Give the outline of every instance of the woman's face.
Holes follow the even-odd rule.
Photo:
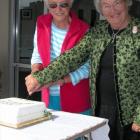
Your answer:
[[[103,15],[111,25],[113,27],[118,27],[123,26],[123,24],[128,18],[128,8],[127,4],[125,0],[101,0],[100,7],[101,5],[101,11]]]
[[[70,4],[70,0],[48,0],[47,6],[49,10],[49,11],[52,15],[54,20],[58,22],[63,22],[69,18]]]

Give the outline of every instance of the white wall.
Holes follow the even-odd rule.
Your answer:
[[[9,43],[8,44],[9,40],[9,4],[10,0],[1,0],[0,9],[0,71],[2,74],[0,78],[0,98],[8,96],[8,91],[9,85],[8,80],[9,82],[8,78],[9,78],[8,72],[9,68],[8,65],[8,61],[9,57],[8,59],[9,54],[8,49],[9,51],[8,47]]]

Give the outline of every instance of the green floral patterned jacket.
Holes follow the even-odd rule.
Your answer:
[[[140,55],[140,21],[136,19],[132,18],[131,22],[129,23],[128,28],[124,30],[121,34],[116,37],[116,63],[114,64],[116,68],[115,74],[117,75],[118,83],[117,83],[119,88],[117,91],[116,95],[118,103],[120,118],[122,125],[126,125],[134,122],[140,124],[140,59],[138,55]],[[47,84],[50,82],[55,81],[61,78],[66,75],[70,72],[76,69],[81,65],[88,59],[90,60],[90,89],[93,112],[97,104],[96,103],[96,77],[99,69],[100,63],[100,59],[103,52],[108,45],[111,39],[110,35],[108,33],[108,23],[105,21],[99,21],[94,28],[90,29],[89,31],[78,44],[74,48],[60,56],[57,60],[52,63],[46,68],[42,71],[34,73],[33,75],[42,85]],[[135,33],[132,32],[134,26],[137,26],[138,31]]]

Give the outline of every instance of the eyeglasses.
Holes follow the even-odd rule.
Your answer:
[[[48,6],[49,8],[54,9],[58,7],[58,6],[62,8],[68,8],[69,7],[69,3],[65,3],[67,2],[63,3],[49,3]]]
[[[105,11],[109,11],[110,12],[112,8],[112,7],[116,9],[120,9],[122,6],[123,1],[121,0],[117,0],[111,5],[107,4],[103,4],[102,7],[103,10]]]

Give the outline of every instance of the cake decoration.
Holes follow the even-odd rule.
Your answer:
[[[44,120],[51,119],[52,115],[51,113],[46,107],[44,102],[36,101],[35,101],[24,99],[13,97],[10,98],[0,99],[0,124],[16,128],[22,127],[28,125],[39,122]]]

